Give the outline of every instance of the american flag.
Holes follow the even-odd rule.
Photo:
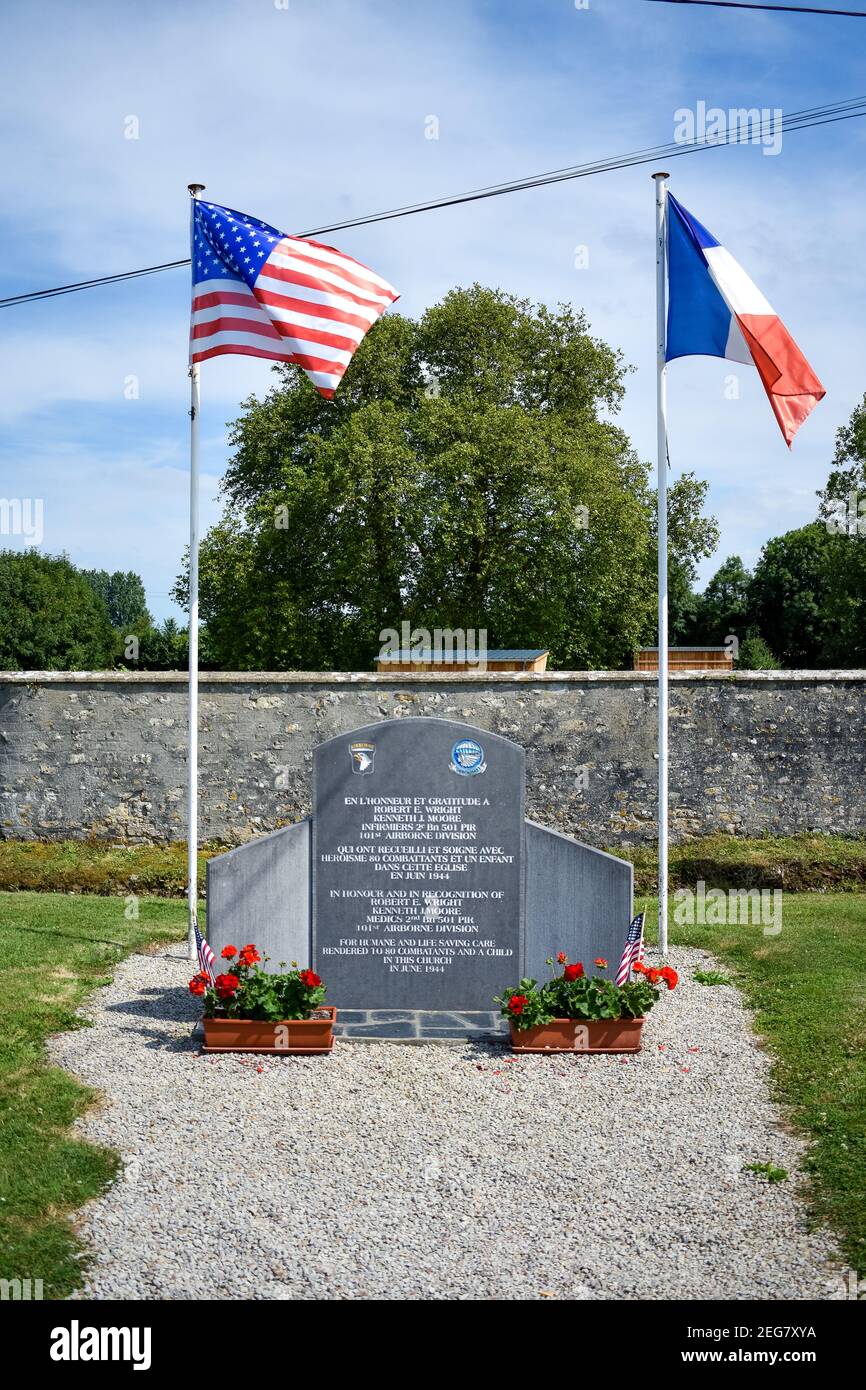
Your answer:
[[[283,234],[262,221],[219,205],[195,200],[192,245],[192,305],[190,359],[193,364],[226,353],[245,354],[299,364],[322,396],[332,397],[354,353],[369,328],[399,296],[387,281],[354,259],[318,242]]]
[[[212,985],[215,978],[213,967],[216,960],[214,953],[207,942],[202,936],[196,922],[195,929],[195,934],[199,963],[202,970],[209,978]]]
[[[645,911],[641,911],[632,921],[629,927],[625,945],[617,971],[615,982],[617,986],[621,986],[628,981],[633,965],[637,962],[642,962],[644,953],[643,938]]]

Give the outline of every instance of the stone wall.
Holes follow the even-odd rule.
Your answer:
[[[310,812],[312,748],[319,740],[386,718],[428,714],[471,723],[521,742],[527,753],[527,815],[601,847],[655,839],[657,701],[655,675],[634,672],[550,673],[540,674],[203,674],[200,695],[200,840],[229,844],[296,820]],[[671,679],[671,822],[674,839],[719,830],[739,833],[866,832],[866,671],[675,674]],[[0,673],[0,837],[22,839],[104,838],[112,841],[153,842],[185,838],[186,678],[168,673]]]

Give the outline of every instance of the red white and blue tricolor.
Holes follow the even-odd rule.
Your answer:
[[[633,967],[636,962],[642,962],[644,953],[643,936],[645,912],[641,911],[632,921],[628,930],[626,942],[616,975],[615,980],[616,985],[620,986],[628,982]]]
[[[262,221],[217,204],[195,200],[192,243],[192,306],[190,360],[194,363],[227,353],[245,354],[299,364],[321,395],[332,397],[354,353],[369,328],[398,297],[397,291],[385,280],[349,256],[310,239],[285,235]]]
[[[698,220],[668,192],[667,244],[669,304],[667,330],[666,361],[689,355],[709,355],[756,366],[786,442],[790,445],[797,430],[826,392],[780,318],[737,261]]]

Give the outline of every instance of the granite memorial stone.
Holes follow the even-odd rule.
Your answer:
[[[404,717],[332,738],[315,749],[313,812],[313,965],[328,981],[329,997],[337,1006],[374,1009],[487,1010],[504,979],[519,978],[522,969],[524,753],[507,739],[447,720]]]

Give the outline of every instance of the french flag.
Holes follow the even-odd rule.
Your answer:
[[[689,355],[715,356],[756,366],[786,442],[790,446],[796,432],[826,392],[787,329],[745,271],[701,223],[668,192],[668,227],[667,240],[669,301],[667,331],[666,361]]]

